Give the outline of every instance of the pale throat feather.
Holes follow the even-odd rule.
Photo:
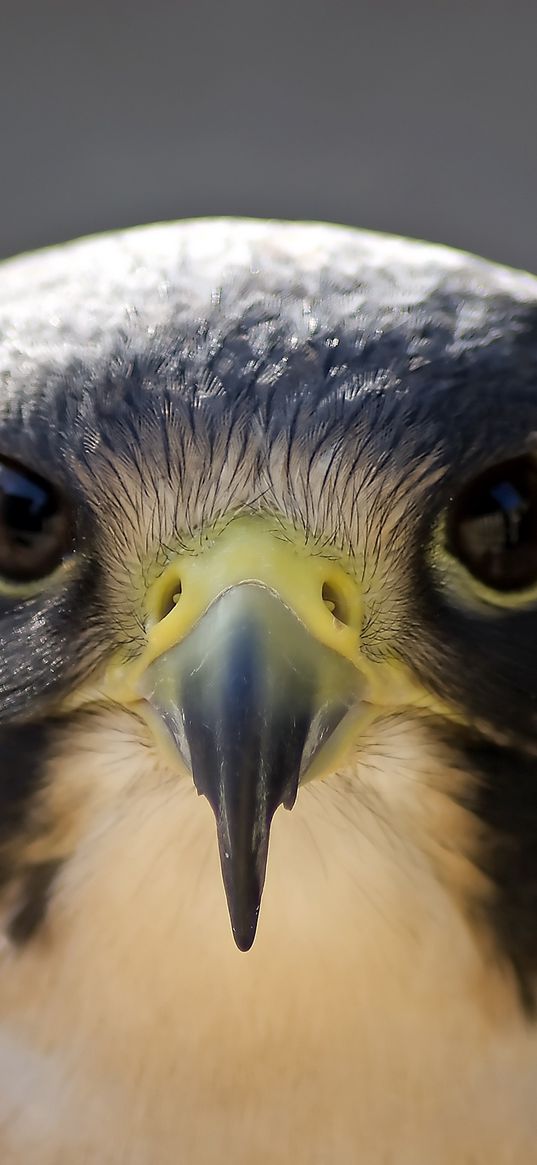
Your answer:
[[[486,940],[471,930],[463,906],[489,892],[471,858],[475,823],[451,798],[463,777],[434,752],[434,743],[421,719],[399,716],[379,722],[348,771],[303,788],[293,812],[276,814],[262,917],[256,943],[247,956],[234,948],[220,878],[211,810],[190,784],[161,765],[138,723],[124,712],[104,710],[66,744],[48,793],[66,826],[42,844],[67,857],[42,931],[20,954],[4,948],[0,964],[0,1012],[6,1031],[0,1050],[0,1073],[5,1084],[0,1115],[10,1114],[14,1165],[30,1161],[41,1136],[48,1146],[38,1165],[67,1162],[74,1147],[123,1143],[139,1165],[152,1136],[162,1147],[162,1165],[175,1165],[178,1145],[187,1161],[216,1164],[223,1137],[238,1164],[277,1159],[303,1161],[351,1163],[358,1134],[370,1165],[412,1165],[417,1136],[426,1159],[452,1165],[462,1143],[476,1147],[475,1161],[507,1165],[512,1135],[529,1151],[531,1129],[521,1082],[527,1062],[528,1084],[537,1067],[537,1052],[521,1021],[514,982],[502,967],[492,974]],[[25,1119],[28,1088],[49,1099],[63,1137],[61,1151],[44,1108]],[[376,1144],[380,1114],[401,1152],[392,1157]],[[20,1033],[14,1057],[10,1031]],[[515,1057],[516,1087],[509,1082]]]

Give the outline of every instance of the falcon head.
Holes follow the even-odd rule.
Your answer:
[[[394,874],[393,851],[404,852],[448,894],[472,935],[514,972],[526,1005],[531,1006],[537,959],[537,394],[537,280],[446,249],[333,227],[234,221],[201,221],[152,227],[84,241],[6,263],[0,275],[0,841],[4,931],[16,947],[36,941],[64,887],[76,909],[78,886],[91,877],[103,836],[121,835],[124,855],[135,854],[135,809],[167,806],[170,830],[152,833],[147,872],[177,840],[177,926],[220,927],[226,904],[213,864],[214,900],[206,911],[196,888],[208,857],[196,833],[209,802],[233,934],[242,951],[255,940],[271,832],[289,809],[311,834],[314,856],[285,870],[276,851],[267,865],[267,910],[273,876],[280,893],[270,924],[274,940],[289,943],[312,923],[312,863],[325,875],[380,838],[372,861]],[[341,912],[328,891],[318,912]],[[340,850],[337,818],[347,823]]]

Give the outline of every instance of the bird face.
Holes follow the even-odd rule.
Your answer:
[[[515,970],[525,1004],[531,1006],[537,959],[536,787],[537,484],[536,281],[454,253],[332,228],[238,223],[200,223],[156,228],[79,244],[5,265],[0,284],[2,404],[0,422],[0,746],[2,750],[0,833],[7,934],[15,945],[33,940],[68,866],[99,816],[126,813],[142,782],[173,791],[192,783],[213,808],[222,874],[235,940],[244,951],[254,942],[273,820],[276,810],[332,789],[351,820],[379,815],[447,890],[464,920]],[[84,754],[97,758],[103,782],[87,777]],[[332,850],[321,861],[338,864]]]

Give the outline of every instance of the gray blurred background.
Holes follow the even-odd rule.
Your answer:
[[[0,0],[0,254],[5,255],[89,232],[153,220],[216,213],[334,220],[446,242],[537,271],[536,193],[537,3],[533,0],[470,0],[441,3],[429,0],[147,0]]]

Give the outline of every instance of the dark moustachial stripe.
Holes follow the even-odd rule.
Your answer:
[[[39,929],[45,917],[50,897],[51,889],[56,875],[61,867],[62,861],[53,860],[31,865],[23,876],[21,889],[18,901],[7,926],[7,935],[16,946],[21,946],[34,936]]]
[[[48,719],[34,723],[21,723],[0,726],[0,846],[12,840],[23,827],[31,801],[42,785],[51,736],[57,728],[55,721]]]
[[[7,925],[7,933],[14,943],[22,944],[36,932],[45,914],[51,883],[59,865],[58,861],[42,862],[25,868],[24,848],[26,839],[32,833],[31,816],[32,808],[43,787],[47,758],[50,752],[51,741],[59,729],[53,718],[39,722],[4,726],[0,730],[0,891],[15,879],[20,880],[21,887],[15,908]]]
[[[489,841],[485,847],[483,867],[497,889],[488,911],[488,922],[492,927],[500,955],[508,959],[515,971],[523,1004],[528,1014],[537,1015],[537,759],[514,749],[505,748],[472,736],[460,738],[459,745],[466,765],[477,777],[476,789],[470,806],[489,831]]]

